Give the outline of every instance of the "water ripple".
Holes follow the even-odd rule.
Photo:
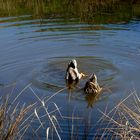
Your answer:
[[[44,87],[45,89],[45,85],[48,89],[48,86],[53,89],[54,87],[63,88],[65,87],[65,71],[67,67],[68,62],[73,58],[71,57],[56,57],[58,58],[54,58],[48,59],[47,65],[46,63],[39,71],[36,71],[33,76],[32,81],[35,85],[36,86]],[[112,81],[115,80],[119,72],[119,70],[110,62],[109,61],[102,58],[96,57],[83,56],[79,57],[75,57],[78,63],[79,71],[83,72],[90,76],[93,72],[96,73],[102,85],[111,85]],[[85,83],[87,79],[83,79],[81,83],[81,85],[82,87]]]

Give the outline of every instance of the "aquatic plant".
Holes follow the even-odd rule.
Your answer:
[[[105,139],[103,138],[110,139],[139,139],[140,131],[140,124],[139,120],[140,116],[140,99],[137,94],[136,91],[135,91],[118,103],[113,109],[109,110],[106,108],[105,112],[104,112],[99,109],[99,112],[101,112],[102,116],[96,124],[91,123],[91,118],[89,112],[89,117],[84,118],[84,116],[79,116],[75,108],[70,116],[66,116],[62,115],[63,113],[59,107],[54,103],[52,103],[56,108],[56,109],[59,113],[59,117],[55,114],[56,115],[52,114],[49,115],[48,110],[48,104],[45,104],[45,99],[41,100],[37,97],[38,99],[41,103],[45,111],[46,109],[44,116],[49,118],[50,124],[46,130],[47,134],[46,133],[47,139],[50,135],[54,135],[54,132],[51,130],[55,130],[55,133],[56,133],[58,138],[61,139],[67,134],[67,138],[74,139],[87,139],[93,137],[93,139]],[[41,115],[41,117],[36,113],[35,113],[41,125],[39,126],[43,126],[43,122],[41,121],[42,117]],[[49,100],[63,90],[67,89],[65,88],[60,91],[59,91],[50,97],[47,101]],[[67,124],[64,128],[64,124],[63,123],[61,123],[66,121],[68,123]],[[61,122],[60,120],[61,117]],[[66,128],[67,125],[67,130]]]
[[[12,93],[12,92],[9,94],[0,98],[0,139],[2,140],[6,140],[21,139],[24,135],[28,127],[27,123],[26,123],[28,119],[27,118],[32,110],[35,104],[31,104],[26,106],[25,104],[21,106],[18,100],[18,97],[27,89],[29,85],[27,85],[13,100]]]
[[[70,139],[87,139],[93,137],[93,139],[139,139],[140,131],[140,121],[139,123],[140,115],[140,99],[136,91],[133,92],[127,97],[118,103],[113,109],[108,111],[107,107],[104,113],[99,109],[100,113],[101,111],[102,116],[97,123],[93,125],[91,122],[90,112],[87,119],[83,117],[85,116],[80,116],[78,112],[74,109],[70,115],[71,116],[67,116],[63,115],[62,108],[58,107],[54,102],[50,102],[52,98],[67,88],[64,88],[55,93],[50,96],[46,96],[42,98],[39,97],[31,86],[31,83],[24,88],[13,98],[13,91],[5,96],[0,98],[0,139],[4,140],[8,140],[21,139],[28,138],[29,134],[33,136],[38,139],[40,139],[43,137],[48,140],[49,138],[54,139],[58,139],[60,140],[66,137]],[[36,98],[38,100],[32,104],[26,105],[21,105],[18,99],[27,89],[31,91]],[[44,133],[40,134],[40,131]],[[51,109],[50,111],[49,105]],[[52,109],[53,105],[54,109]]]
[[[100,128],[97,134],[97,137],[100,132],[100,138],[106,138],[108,139],[112,137],[114,139],[127,139],[131,140],[133,139],[138,140],[140,135],[140,99],[136,91],[133,91],[131,94],[121,101],[111,110],[107,113],[107,110],[104,112],[100,110],[99,110],[103,115],[101,119],[100,117],[99,123],[104,124],[105,124],[105,126],[104,128]]]

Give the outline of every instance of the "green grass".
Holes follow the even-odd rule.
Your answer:
[[[140,15],[140,4],[136,1],[137,2],[130,0],[126,1],[118,0],[95,0],[97,1],[90,0],[84,1],[86,0],[74,0],[76,1],[70,0],[62,0],[64,1],[58,0],[30,0],[32,1],[24,0],[2,0],[0,3],[0,16],[14,16],[31,14],[33,17],[38,18],[36,17],[43,18],[55,18],[59,17],[68,18],[79,18],[79,21],[91,23],[99,23],[97,24],[104,23],[116,23],[124,21],[126,22],[130,21],[133,17],[139,17]]]

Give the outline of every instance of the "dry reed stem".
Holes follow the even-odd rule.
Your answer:
[[[100,110],[99,110],[102,114],[103,115],[101,119],[100,120],[101,124],[103,122],[105,122],[107,127],[101,129],[105,132],[102,133],[102,138],[104,138],[104,135],[112,135],[114,139],[126,139],[124,140],[131,139],[139,139],[140,133],[140,99],[135,91],[132,93],[123,100],[120,102],[108,113],[105,112],[105,113]],[[130,101],[130,97],[133,97],[133,105]],[[130,103],[132,104],[128,104],[128,102]]]

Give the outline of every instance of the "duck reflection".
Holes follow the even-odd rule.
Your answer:
[[[71,100],[73,91],[78,88],[78,85],[79,81],[77,79],[76,81],[66,80],[66,85],[69,92],[68,93],[68,100],[70,101]]]
[[[69,91],[70,90],[71,91],[77,88],[78,86],[79,80],[74,80],[76,81],[70,80],[66,80],[66,85]]]
[[[95,104],[98,99],[99,101],[99,94],[95,94],[89,93],[91,94],[87,94],[85,97],[86,102],[87,100],[87,107],[90,108],[91,107],[92,108],[94,104]]]

